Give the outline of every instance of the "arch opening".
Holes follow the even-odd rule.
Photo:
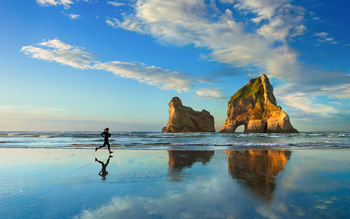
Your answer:
[[[245,124],[240,124],[242,125],[238,125],[234,131],[236,133],[244,133],[246,129],[246,128]]]

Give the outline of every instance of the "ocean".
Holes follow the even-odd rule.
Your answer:
[[[342,218],[350,218],[350,132],[307,132],[294,134],[194,133],[128,132],[113,132],[110,140],[114,152],[111,156],[107,150],[99,150],[95,152],[94,148],[104,143],[99,131],[94,132],[0,132],[0,218],[74,218],[78,219],[113,218],[187,218]]]
[[[173,133],[151,132],[131,132],[123,131],[121,132],[111,132],[110,144],[115,149],[121,149],[126,150],[130,149],[171,150],[218,150],[241,149],[254,149],[265,148],[269,149],[278,148],[276,149],[313,148],[350,148],[350,132],[306,132],[289,134],[271,133],[248,133],[250,134],[240,133],[229,134],[223,133]],[[67,148],[76,149],[91,149],[103,144],[103,139],[100,135],[101,131],[56,132],[2,131],[0,134],[0,148],[58,148],[63,149]]]

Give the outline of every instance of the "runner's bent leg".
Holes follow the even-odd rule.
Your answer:
[[[106,140],[103,145],[97,148],[98,149],[99,149],[106,146],[107,142],[106,144]]]

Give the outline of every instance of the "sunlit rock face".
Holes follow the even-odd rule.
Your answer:
[[[179,97],[175,97],[168,103],[169,109],[169,118],[167,126],[162,129],[162,132],[215,132],[214,123],[214,118],[208,111],[204,110],[200,111],[196,111],[189,107],[183,106],[181,101]]]
[[[261,76],[250,80],[247,85],[238,90],[231,98],[228,104],[227,117],[226,122],[219,132],[233,133],[239,125],[244,125],[244,132],[249,133],[294,133],[298,132],[290,123],[289,117],[281,107],[277,105],[275,97],[273,93],[273,88],[269,81],[268,77],[264,74]]]
[[[244,184],[256,194],[266,200],[271,200],[277,182],[277,178],[278,174],[282,171],[290,158],[292,152],[284,150],[248,150],[244,151],[225,151],[228,156],[228,170],[230,174],[233,178],[238,180]]]

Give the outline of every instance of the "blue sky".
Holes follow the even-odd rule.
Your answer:
[[[206,109],[214,115],[216,129],[220,129],[226,118],[227,103],[230,97],[250,79],[265,72],[273,84],[277,101],[289,115],[294,126],[300,130],[350,130],[350,74],[349,57],[350,45],[348,20],[350,16],[346,11],[350,4],[345,0],[330,1],[312,0],[306,1],[278,0],[180,0],[176,1],[158,0],[105,1],[99,0],[31,0],[25,1],[14,0],[0,2],[1,49],[0,54],[1,95],[0,104],[0,130],[99,130],[109,125],[112,130],[159,130],[166,125],[168,117],[168,102],[174,96],[179,96],[184,104],[197,110]]]

